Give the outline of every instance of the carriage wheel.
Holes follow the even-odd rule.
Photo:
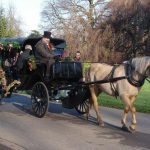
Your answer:
[[[49,95],[48,92],[47,88],[43,82],[38,82],[33,86],[31,98],[32,106],[32,110],[35,116],[40,117],[38,118],[42,118],[45,114],[48,108]]]
[[[76,111],[81,114],[84,114],[88,112],[89,110],[90,105],[89,100],[90,99],[86,99],[86,100],[82,102],[82,103],[75,107]]]

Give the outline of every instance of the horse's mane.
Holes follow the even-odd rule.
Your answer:
[[[148,67],[149,65],[150,67],[150,57],[148,56],[144,56],[146,57],[141,57],[133,58],[131,63],[133,64],[131,64],[132,66],[135,70],[136,71],[140,73],[141,74],[145,74],[145,72]]]

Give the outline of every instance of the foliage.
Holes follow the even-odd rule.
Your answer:
[[[7,30],[6,31],[7,25],[7,17],[6,19],[4,12],[5,14],[4,8],[2,7],[0,7],[0,37],[5,37]]]
[[[17,42],[9,42],[3,41],[1,42],[0,43],[2,43],[4,46],[4,50],[7,50],[8,49],[8,45],[11,44],[13,45],[13,48],[18,49],[22,48],[21,47],[19,43]]]
[[[15,7],[14,9],[13,5],[8,5],[10,6],[6,9],[3,8],[3,6],[0,6],[0,37],[11,37],[20,36],[22,35],[21,24],[21,20],[17,18],[16,17]]]
[[[35,70],[37,68],[36,64],[35,60],[36,62],[36,57],[35,59],[34,55],[32,55],[28,58],[27,62],[28,60],[28,64],[31,70]]]
[[[84,78],[87,71],[90,66],[91,63],[89,62],[90,63],[87,62],[85,63],[83,63],[83,74]]]
[[[1,17],[0,20],[0,37],[5,37],[7,32],[6,27],[7,29],[7,21],[5,17]]]
[[[32,30],[31,34],[27,37],[30,38],[35,38],[43,36],[38,32],[40,31]]]

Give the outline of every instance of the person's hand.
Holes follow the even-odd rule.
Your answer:
[[[54,57],[55,61],[60,61],[61,60],[60,55],[55,55]]]
[[[32,63],[30,62],[28,62],[29,70],[32,71]]]

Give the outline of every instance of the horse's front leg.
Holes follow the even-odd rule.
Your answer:
[[[129,111],[131,111],[132,117],[132,122],[130,127],[130,131],[135,131],[136,127],[136,110],[134,106],[133,105],[134,102],[136,97],[134,96],[130,97],[126,96],[121,97],[122,101],[123,100],[126,105],[126,108],[125,106],[123,117],[121,123],[123,124],[122,129],[124,130],[128,130],[127,125],[126,127],[127,116]]]
[[[121,121],[122,125],[122,129],[126,131],[128,131],[127,122],[127,118],[129,110],[129,107],[127,105],[124,109],[124,111],[123,116]]]
[[[100,126],[104,126],[104,123],[101,116],[99,112],[99,109],[97,99],[96,92],[94,86],[90,86],[90,90],[92,99],[91,99],[93,103],[94,108],[97,116],[97,120]]]
[[[123,126],[122,127],[123,130],[128,130],[127,125],[126,127],[126,122],[127,114],[129,110],[131,111],[132,119],[132,121],[130,127],[129,127],[131,132],[134,132],[136,129],[136,108],[133,106],[129,107],[126,107],[124,111],[124,115],[122,121]]]
[[[132,117],[132,121],[130,127],[130,131],[133,132],[136,130],[136,122],[137,124],[136,117],[136,108],[134,106],[134,102],[136,98],[136,96],[132,96],[130,97],[131,105],[130,109]]]
[[[131,113],[132,117],[132,121],[130,127],[131,132],[134,132],[136,129],[136,123],[137,125],[136,116],[136,109],[133,105],[133,104],[132,102]]]

